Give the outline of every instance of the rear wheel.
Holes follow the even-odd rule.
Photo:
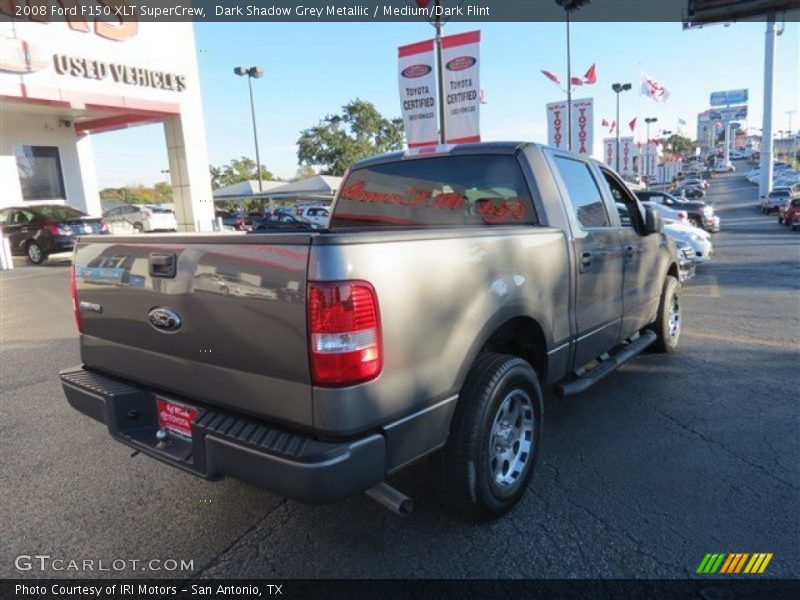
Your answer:
[[[41,248],[35,241],[30,241],[27,246],[26,251],[27,256],[31,263],[36,264],[41,264],[46,260],[47,256],[45,252]]]
[[[138,233],[142,233],[144,230],[144,228],[142,224],[137,222],[133,226],[134,230]]]
[[[525,360],[510,355],[487,353],[478,358],[472,368],[461,392],[447,445],[439,457],[439,493],[447,507],[473,518],[494,518],[510,510],[523,496],[533,473],[537,458],[542,424],[542,394],[535,371]]]
[[[657,338],[651,347],[655,352],[672,353],[677,349],[681,330],[681,314],[679,296],[680,285],[677,279],[670,275],[666,279],[660,300],[656,321],[651,325],[651,329],[656,333]]]
[[[690,217],[689,220],[692,225],[699,228],[702,228],[702,223],[700,219],[696,217]]]

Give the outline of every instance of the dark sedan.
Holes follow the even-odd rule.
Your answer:
[[[688,200],[663,191],[646,190],[636,192],[637,197],[643,202],[647,201],[654,202],[665,205],[675,210],[685,211],[690,222],[694,225],[710,232],[718,232],[720,225],[719,217],[714,214],[714,210],[712,206],[702,201],[694,200]]]
[[[12,254],[26,256],[33,264],[40,264],[46,260],[49,255],[72,250],[77,236],[87,234],[109,234],[108,226],[99,218],[91,217],[71,207],[59,204],[57,205],[39,205],[5,208],[0,211],[0,226],[5,237],[9,238]]]
[[[280,213],[275,215],[270,215],[261,219],[254,220],[253,227],[253,232],[259,232],[281,230],[311,230],[320,229],[320,227],[314,224],[289,214]]]

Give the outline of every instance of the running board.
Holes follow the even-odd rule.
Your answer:
[[[583,392],[602,379],[639,354],[656,340],[656,335],[653,331],[647,330],[636,336],[612,355],[606,354],[602,356],[598,365],[586,371],[580,370],[575,373],[575,379],[571,381],[557,385],[556,389],[559,395],[563,397],[577,394]]]

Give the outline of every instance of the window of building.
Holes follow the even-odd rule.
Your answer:
[[[18,145],[13,147],[13,152],[16,158],[23,200],[28,201],[66,199],[58,147]]]

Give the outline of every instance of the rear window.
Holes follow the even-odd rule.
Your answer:
[[[36,207],[35,212],[49,220],[56,221],[61,221],[79,219],[86,216],[84,213],[70,207],[64,206],[42,206],[40,207]]]
[[[362,168],[352,171],[342,186],[333,215],[330,228],[340,228],[372,226],[419,227],[444,227],[534,224],[536,220],[530,195],[519,165],[515,157],[506,155],[472,155],[468,156],[444,156],[405,160]]]

